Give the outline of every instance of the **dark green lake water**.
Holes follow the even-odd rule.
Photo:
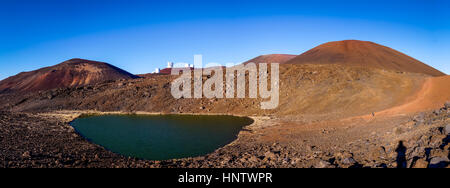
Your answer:
[[[243,117],[225,116],[205,116],[183,115],[105,115],[103,116],[89,116],[76,119],[71,124],[78,133],[90,141],[118,154],[150,160],[161,160],[200,156],[210,153],[230,143],[237,138],[237,135],[244,126],[251,124],[253,120]]]

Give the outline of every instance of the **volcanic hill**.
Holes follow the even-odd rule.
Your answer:
[[[138,77],[112,65],[106,63],[81,59],[72,59],[54,66],[42,68],[41,69],[29,72],[23,72],[19,74],[0,81],[0,93],[9,92],[23,92],[47,90],[51,89],[69,87],[76,87],[99,83],[111,80],[128,79],[133,79]]]
[[[282,64],[296,57],[296,55],[284,54],[270,54],[268,55],[262,55],[245,62],[244,63],[244,64],[253,63],[257,64],[262,63],[277,63]]]
[[[286,62],[286,64],[337,64],[353,66],[359,66],[404,72],[421,73],[433,76],[444,76],[445,74],[413,58],[395,50],[372,42],[353,40],[346,40],[344,41],[330,42],[318,46]]]
[[[137,77],[110,65],[82,60],[73,60],[53,67],[19,75],[0,82],[1,89],[34,90],[60,86],[73,86],[91,83],[88,87],[65,87],[36,92],[10,93],[0,93],[0,160],[0,168],[9,167],[122,167],[153,168],[162,167],[209,168],[213,167],[228,168],[284,168],[288,167],[313,168],[407,168],[449,167],[450,99],[450,76],[434,76],[442,73],[392,49],[368,42],[354,41],[344,41],[325,44],[291,60],[289,65],[275,59],[261,60],[270,63],[279,62],[279,106],[273,110],[262,110],[259,104],[269,99],[255,98],[189,98],[175,99],[171,93],[171,84],[178,76],[167,74],[148,74],[136,79],[118,79]],[[118,155],[79,136],[69,122],[83,114],[198,114],[250,116],[255,122],[241,131],[235,141],[205,156],[164,161],[148,161]],[[400,147],[406,150],[399,163]],[[246,86],[252,84],[246,79]],[[250,61],[258,63],[258,58]],[[117,79],[112,81],[100,82],[106,80]]]

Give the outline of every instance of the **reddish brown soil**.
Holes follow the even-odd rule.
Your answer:
[[[388,47],[371,42],[352,40],[347,40],[345,41],[331,42],[323,44],[308,51],[294,58],[285,64],[336,64],[367,67],[396,71],[420,73],[436,76],[444,76],[445,74],[411,57]]]
[[[410,96],[410,100],[401,105],[382,111],[376,114],[383,115],[392,115],[408,113],[412,113],[430,110],[439,108],[444,103],[450,100],[450,86],[449,88],[450,80],[450,76],[443,76],[441,77],[428,78],[423,85],[419,92],[418,92],[411,97]]]
[[[344,41],[322,45],[306,53],[304,61],[294,62],[302,55],[280,66],[280,103],[276,110],[261,110],[260,104],[264,99],[174,99],[170,93],[170,83],[177,77],[163,74],[150,74],[137,79],[127,79],[95,83],[92,78],[73,79],[69,87],[36,92],[26,92],[21,94],[9,93],[0,94],[0,148],[0,167],[188,167],[192,168],[225,167],[304,167],[327,168],[370,167],[374,168],[395,167],[421,168],[432,167],[449,167],[450,146],[449,142],[450,118],[450,76],[431,77],[444,74],[394,50],[373,43],[357,41]],[[236,141],[205,156],[164,161],[146,161],[119,156],[88,142],[75,133],[68,123],[75,117],[90,110],[108,112],[146,112],[184,114],[226,114],[251,116],[256,122],[241,131]],[[99,73],[98,68],[89,65],[82,70]],[[82,87],[73,87],[87,82],[92,83]],[[404,164],[399,162],[399,157],[403,156]]]
[[[282,54],[270,54],[268,55],[262,55],[245,62],[244,63],[244,64],[253,63],[257,64],[262,63],[277,63],[282,64],[296,57],[296,55]]]
[[[24,92],[46,90],[57,88],[75,87],[104,82],[109,80],[128,79],[136,78],[138,77],[109,64],[100,62],[78,59],[72,59],[57,65],[29,72],[24,72],[6,79],[0,82],[0,92],[9,92],[13,91],[18,92]]]
[[[418,91],[427,77],[421,74],[411,73],[400,73],[360,67],[348,67],[337,65],[282,65],[280,67],[280,102],[278,108],[271,110],[261,110],[260,103],[268,99],[235,98],[231,99],[174,99],[170,92],[172,80],[177,77],[166,75],[154,75],[150,77],[128,80],[119,80],[112,82],[91,85],[86,87],[59,89],[36,93],[30,93],[26,95],[0,95],[3,102],[0,106],[1,110],[26,111],[48,111],[64,109],[69,110],[89,110],[96,109],[102,111],[138,111],[176,113],[216,113],[261,116],[271,115],[280,117],[289,116],[300,116],[322,120],[332,118],[349,117],[368,114],[391,108],[403,104],[410,96]]]

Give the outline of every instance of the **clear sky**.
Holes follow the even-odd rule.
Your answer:
[[[156,67],[165,67],[167,61],[192,63],[194,54],[202,54],[204,63],[240,63],[259,55],[277,53],[300,54],[324,42],[352,39],[372,41],[396,49],[449,74],[450,68],[450,2],[446,0],[354,0],[328,1],[324,0],[310,1],[225,0],[195,1],[181,0],[5,0],[0,0],[0,80],[18,73],[56,64],[72,58],[82,58],[107,62],[136,74],[153,72]]]

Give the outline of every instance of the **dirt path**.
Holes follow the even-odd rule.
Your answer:
[[[409,113],[413,113],[421,111],[425,111],[429,110],[436,109],[442,106],[445,102],[450,101],[450,76],[445,76],[443,77],[439,77],[429,78],[424,84],[421,90],[415,95],[414,99],[402,105],[389,109],[382,111],[377,113],[377,115],[382,115],[382,116],[402,114]]]

